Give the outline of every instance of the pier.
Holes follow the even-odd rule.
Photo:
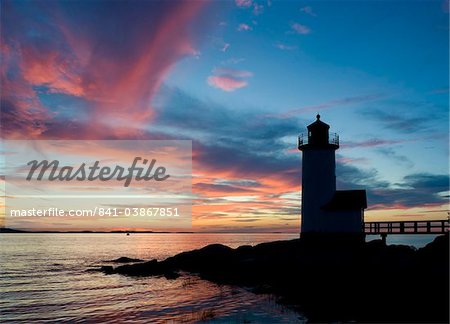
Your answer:
[[[364,226],[363,230],[365,235],[381,235],[382,240],[385,241],[388,234],[432,234],[436,235],[448,233],[449,229],[449,219],[445,220],[425,220],[403,221],[392,221],[370,222],[364,222]]]

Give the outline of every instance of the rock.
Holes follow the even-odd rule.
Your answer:
[[[131,258],[125,257],[121,257],[113,260],[104,261],[104,262],[121,263],[129,263],[138,262],[142,262],[145,260]]]
[[[167,263],[163,262],[158,262],[155,258],[153,260],[141,263],[132,264],[119,266],[115,268],[115,272],[120,274],[132,276],[143,276],[162,275],[168,271],[170,271],[173,269],[168,267]]]
[[[100,271],[104,272],[106,274],[113,274],[114,272],[114,270],[112,266],[101,266]]]
[[[180,276],[180,274],[174,271],[169,271],[164,273],[164,277],[169,280],[173,280],[179,278]]]

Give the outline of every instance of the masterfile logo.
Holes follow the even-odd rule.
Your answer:
[[[5,140],[3,144],[6,203],[6,221],[8,226],[13,227],[50,230],[143,230],[182,229],[191,227],[191,210],[192,146],[191,141],[122,140],[100,141],[27,141]]]
[[[124,182],[123,186],[128,187],[133,179],[136,181],[150,181],[148,180],[163,181],[167,179],[171,176],[167,174],[165,166],[160,166],[152,173],[154,167],[156,163],[156,159],[149,160],[141,157],[135,157],[131,166],[127,168],[117,165],[112,168],[108,166],[100,167],[100,161],[95,161],[92,166],[88,166],[83,162],[77,169],[72,166],[67,166],[59,167],[59,160],[50,161],[46,160],[41,161],[33,160],[26,164],[30,166],[30,170],[25,180],[32,181],[36,172],[35,180],[42,181],[43,177],[47,174],[48,181],[96,181],[94,180],[106,181],[115,180]],[[143,168],[138,166],[139,161],[142,161]],[[137,174],[134,174],[135,170]]]

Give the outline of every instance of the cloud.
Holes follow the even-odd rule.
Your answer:
[[[306,26],[299,23],[292,22],[291,25],[290,25],[293,32],[298,34],[305,35],[310,34],[311,31],[309,27]]]
[[[77,96],[81,96],[85,95],[85,91],[81,82],[81,79],[73,67],[73,58],[63,56],[61,53],[53,49],[45,48],[36,48],[33,46],[22,46],[21,59],[19,66],[25,81],[34,86],[45,85],[53,93],[62,93]]]
[[[264,192],[268,190],[273,194],[288,188],[299,186],[300,182],[300,176],[299,155],[283,153],[287,148],[295,146],[295,135],[299,128],[298,121],[294,119],[284,120],[268,118],[263,120],[256,118],[256,112],[235,111],[212,103],[206,103],[191,97],[177,89],[166,89],[165,97],[171,97],[165,104],[166,108],[159,111],[157,122],[163,128],[172,127],[172,132],[186,136],[194,141],[194,171],[203,174],[201,182],[250,189]],[[286,136],[292,136],[292,145],[283,141]],[[194,114],[198,118],[188,118]]]
[[[252,6],[253,2],[252,0],[235,0],[236,5],[239,7],[243,8],[247,8]]]
[[[415,207],[432,206],[438,206],[448,204],[448,199],[441,193],[449,191],[449,183],[450,177],[446,175],[423,173],[416,173],[405,176],[401,183],[391,183],[379,179],[378,173],[375,169],[365,170],[349,164],[343,163],[338,163],[336,168],[337,186],[340,189],[366,189],[367,191],[369,209],[383,209],[387,208],[406,209]]]
[[[208,36],[208,38],[212,47],[220,51],[225,52],[230,48],[231,44],[225,41],[222,37]]]
[[[193,190],[199,192],[204,192],[205,196],[212,197],[220,197],[225,196],[231,193],[234,195],[248,195],[252,194],[256,191],[247,187],[234,186],[226,184],[220,184],[210,183],[198,182],[193,185]]]
[[[286,50],[288,51],[297,49],[299,47],[295,46],[288,45],[278,42],[274,44],[275,47],[281,50]]]
[[[346,157],[339,155],[337,155],[337,161],[338,163],[354,165],[357,164],[361,164],[365,165],[369,163],[369,159],[367,158],[352,158]]]
[[[213,87],[218,88],[225,91],[230,92],[240,88],[246,87],[247,86],[247,82],[246,81],[237,79],[232,77],[224,76],[209,76],[207,80],[209,85]]]
[[[311,112],[315,112],[333,108],[341,106],[345,106],[363,103],[378,100],[386,96],[382,94],[367,94],[369,95],[364,95],[348,97],[333,100],[325,102],[320,104],[302,107],[290,110],[281,114],[277,115],[278,118],[290,118],[296,115]]]
[[[399,206],[406,208],[425,206],[438,206],[448,204],[448,198],[441,193],[447,193],[449,190],[449,181],[450,179],[448,175],[444,175],[424,173],[418,173],[405,176],[402,182],[395,185],[402,187],[399,189],[378,189],[372,190],[372,200],[375,208],[381,208],[393,206]]]
[[[414,164],[410,159],[403,155],[398,154],[392,147],[382,147],[384,148],[379,148],[378,147],[377,152],[391,159],[392,160],[397,162],[409,168],[413,167],[415,165]]]
[[[411,140],[389,140],[374,138],[370,139],[361,141],[345,141],[341,143],[340,142],[342,148],[368,148],[381,146],[398,144],[403,143],[410,141]]]
[[[317,17],[317,14],[313,11],[312,7],[308,6],[306,6],[302,8],[301,7],[300,11],[305,13],[311,16],[316,17]]]
[[[262,5],[260,5],[256,3],[254,3],[253,6],[253,13],[255,16],[260,15],[264,12],[264,6]]]
[[[436,193],[448,191],[450,178],[448,175],[438,175],[427,173],[415,173],[417,174],[412,174],[404,177],[404,181],[403,185],[406,187],[423,190],[431,191]]]
[[[347,163],[340,163],[336,165],[336,173],[337,187],[340,189],[368,189],[369,192],[373,188],[382,188],[384,189],[389,188],[389,182],[380,180],[377,170],[373,169],[363,169],[351,164]]]
[[[240,88],[246,87],[248,83],[244,79],[252,77],[253,75],[251,72],[243,70],[228,69],[222,68],[217,68],[213,70],[213,75],[208,77],[207,82],[210,86],[220,89],[224,91],[230,92]]]
[[[232,76],[230,77],[239,78],[248,78],[253,76],[253,73],[249,71],[243,70],[232,69],[226,68],[215,68],[213,71],[214,74]]]
[[[426,130],[430,127],[429,123],[436,117],[431,113],[427,116],[420,115],[414,116],[414,112],[412,110],[413,105],[410,105],[406,108],[410,111],[404,113],[396,112],[389,112],[385,110],[377,109],[367,109],[361,112],[362,115],[369,118],[380,121],[384,124],[384,128],[388,128],[399,132],[408,134],[417,132],[421,132]]]
[[[239,25],[237,29],[239,31],[249,31],[253,29],[252,27],[247,24],[243,23],[239,24]]]
[[[30,3],[25,1],[9,1],[3,8],[1,24],[3,31],[1,39],[2,47],[2,100],[8,103],[8,114],[2,116],[6,136],[28,138],[42,135],[54,118],[60,118],[61,114],[51,104],[56,96],[63,95],[84,100],[83,112],[89,115],[90,127],[107,130],[118,129],[122,125],[132,124],[136,127],[154,118],[152,99],[159,89],[163,79],[178,60],[189,55],[195,55],[194,44],[195,38],[190,28],[206,3],[202,1],[161,3],[144,1],[135,3],[119,2],[107,6],[102,2],[65,2],[55,6],[43,1]],[[13,128],[20,123],[22,128]]]
[[[245,61],[245,58],[240,58],[232,57],[228,59],[227,59],[221,63],[224,65],[235,65]]]
[[[249,0],[235,0],[235,4],[240,8],[252,8],[252,14],[256,16],[262,14],[264,10],[264,6],[263,5],[256,2],[257,1]],[[268,3],[267,4],[270,8],[271,4],[272,3]]]
[[[228,43],[224,43],[223,47],[221,49],[222,52],[226,52],[230,46],[230,44]]]

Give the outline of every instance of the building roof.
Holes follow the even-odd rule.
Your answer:
[[[366,209],[367,205],[366,190],[346,190],[344,191],[336,191],[333,197],[330,202],[323,206],[322,208],[326,210],[355,210]]]
[[[329,125],[325,123],[320,120],[320,116],[318,113],[316,117],[317,118],[316,121],[315,121],[309,125],[307,127],[308,130],[319,129],[324,129],[328,130],[330,127]]]

